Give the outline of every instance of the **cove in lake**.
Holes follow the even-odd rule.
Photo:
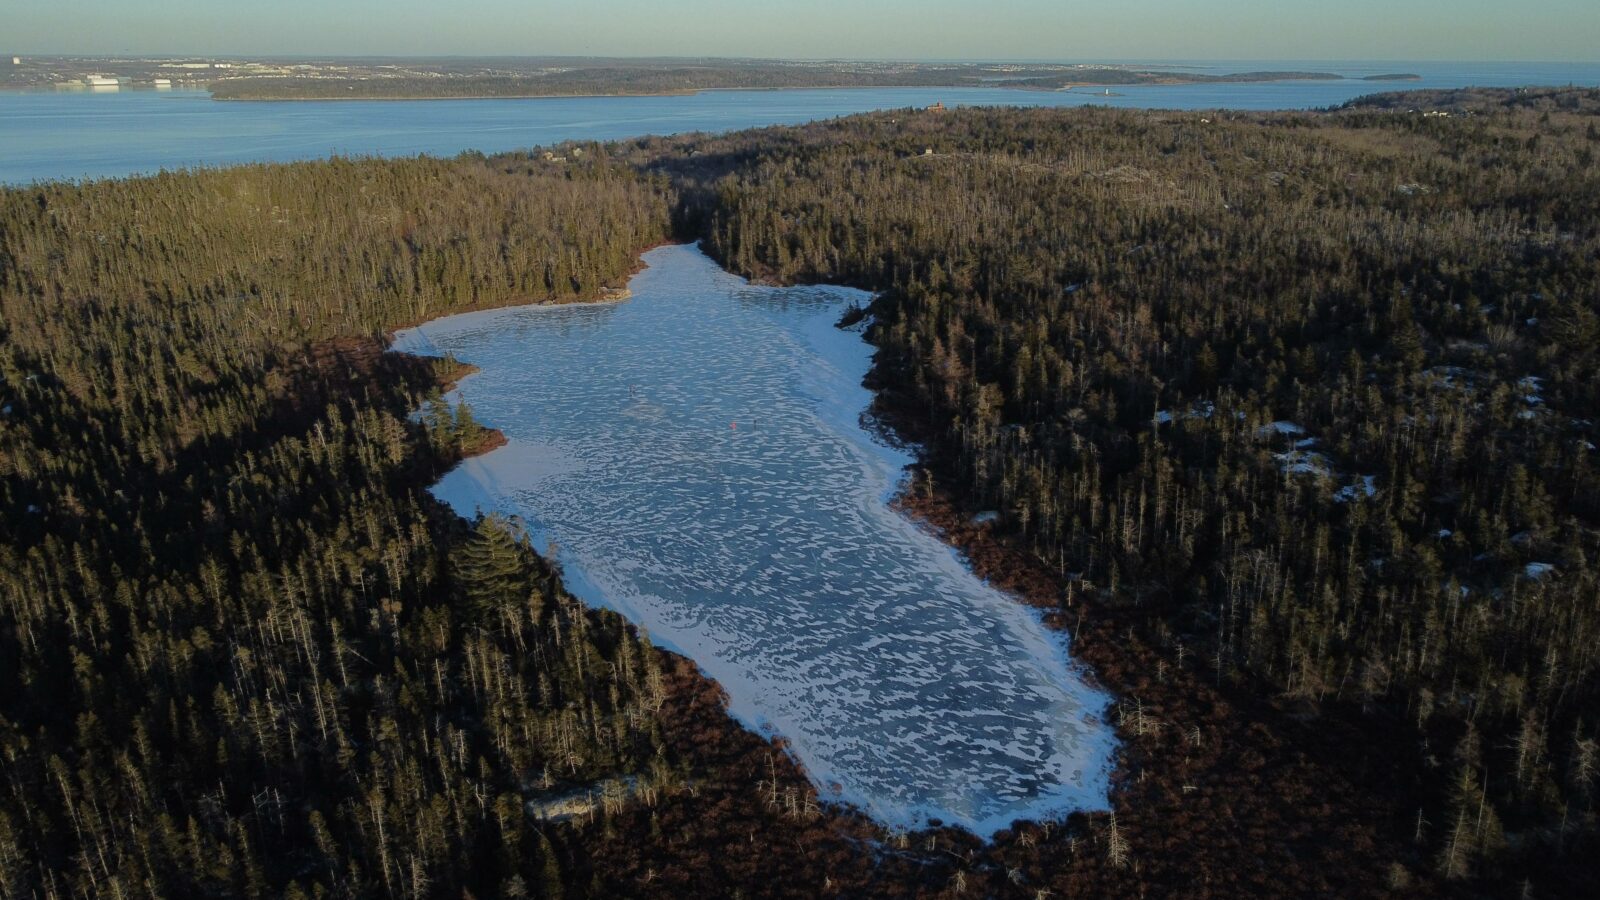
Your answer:
[[[559,560],[569,589],[586,602],[619,610],[662,645],[692,658],[729,693],[731,712],[751,729],[784,736],[825,799],[854,803],[888,826],[913,828],[933,817],[988,835],[1016,820],[1105,808],[1115,740],[1102,718],[1108,703],[1068,657],[1065,636],[1045,629],[1035,612],[980,581],[948,547],[888,506],[912,457],[877,440],[861,423],[871,395],[861,384],[872,350],[858,334],[833,327],[848,304],[869,298],[848,288],[759,288],[725,272],[693,246],[652,250],[622,304],[524,307],[448,317],[396,335],[396,350],[450,355],[481,368],[458,388],[479,419],[507,434],[509,445],[459,466],[433,489],[458,512],[499,511],[522,517],[536,545]]]

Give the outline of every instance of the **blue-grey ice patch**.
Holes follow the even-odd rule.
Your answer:
[[[1554,572],[1556,567],[1553,564],[1544,562],[1530,562],[1525,567],[1524,573],[1527,578],[1535,580],[1540,580]]]
[[[842,288],[761,288],[725,273],[693,246],[653,250],[624,303],[520,308],[451,317],[399,334],[396,346],[415,352],[450,353],[481,368],[459,388],[481,421],[505,431],[510,445],[462,465],[435,487],[436,494],[470,517],[478,509],[519,513],[540,545],[553,550],[575,595],[626,614],[662,644],[690,656],[727,690],[733,713],[749,726],[785,737],[825,798],[853,802],[892,827],[916,827],[933,816],[987,835],[1015,820],[1106,808],[1114,739],[1102,716],[1108,704],[1068,658],[1064,636],[1045,629],[1034,612],[977,579],[949,548],[887,506],[910,457],[875,440],[860,422],[871,396],[861,385],[872,351],[858,336],[832,327],[843,310],[866,295]]]

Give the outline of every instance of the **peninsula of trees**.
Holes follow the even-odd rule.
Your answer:
[[[1339,74],[1297,71],[1215,72],[1169,66],[1047,63],[943,63],[670,58],[567,58],[557,57],[370,59],[363,58],[198,60],[117,58],[28,57],[0,71],[0,88],[81,87],[88,76],[110,77],[127,86],[206,86],[218,100],[464,99],[691,94],[699,91],[889,87],[977,87],[1056,91],[1076,86],[1116,86],[1344,79]],[[1367,80],[1416,79],[1415,75],[1379,75]]]
[[[1065,110],[893,111],[804,126],[451,159],[337,160],[0,189],[0,896],[990,896],[1583,895],[1595,881],[1600,742],[1600,90],[1397,93],[1324,113],[1256,114]],[[462,367],[381,352],[389,329],[467,308],[587,298],[624,281],[644,246],[694,237],[731,270],[770,281],[831,281],[871,288],[879,418],[925,450],[902,503],[964,549],[977,568],[1073,631],[1073,651],[1115,696],[1122,757],[1110,813],[1015,825],[988,842],[949,828],[894,835],[820,798],[778,746],[736,727],[693,665],[654,648],[617,616],[578,605],[509,520],[461,521],[425,492],[432,478],[497,435],[439,395]]]
[[[1170,69],[1148,70],[1130,67],[1042,65],[835,63],[709,62],[661,64],[611,62],[527,71],[401,73],[375,70],[356,75],[320,76],[261,76],[221,78],[210,85],[214,100],[460,99],[689,94],[705,90],[888,87],[992,87],[1034,90],[1055,90],[1076,85],[1118,85],[1257,82],[1289,80],[1340,80],[1342,75],[1307,72],[1252,72],[1218,75]]]

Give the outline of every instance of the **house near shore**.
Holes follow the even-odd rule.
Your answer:
[[[933,113],[941,113],[946,111],[947,107],[940,101],[926,107],[926,111]]]

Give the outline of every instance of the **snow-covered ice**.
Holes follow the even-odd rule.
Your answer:
[[[867,296],[844,288],[757,288],[721,270],[693,246],[653,250],[631,285],[633,300],[618,304],[516,308],[451,317],[397,334],[398,349],[451,354],[482,369],[458,389],[481,421],[505,431],[510,445],[459,466],[434,491],[464,515],[490,509],[520,514],[540,548],[553,546],[571,590],[588,602],[615,608],[646,629],[658,643],[689,655],[728,691],[732,712],[750,727],[784,736],[825,797],[856,803],[887,825],[915,828],[934,816],[986,836],[1015,820],[1106,808],[1115,737],[1103,719],[1109,698],[1088,685],[1059,634],[1045,629],[1034,612],[977,579],[953,551],[886,505],[911,457],[876,441],[860,422],[871,396],[861,385],[872,351],[858,336],[832,327],[847,304]]]

